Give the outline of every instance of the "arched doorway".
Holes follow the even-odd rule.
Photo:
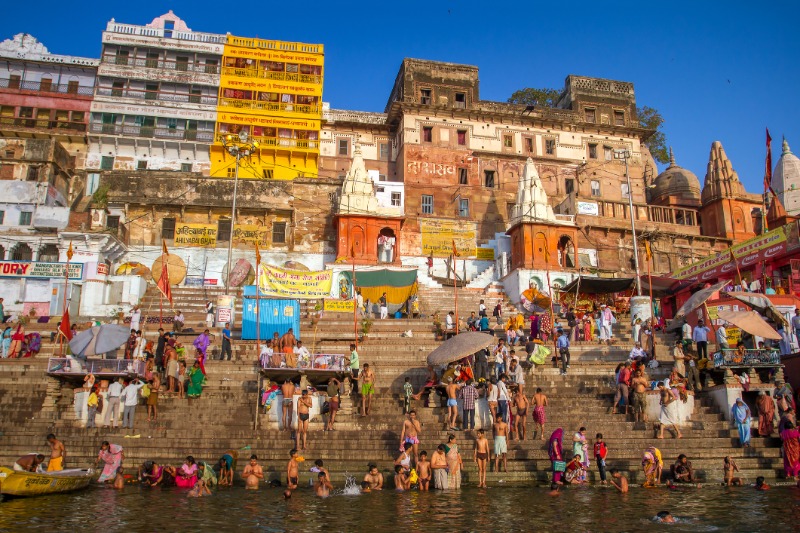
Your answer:
[[[360,226],[355,226],[350,229],[350,241],[353,252],[356,258],[363,257],[365,250],[365,234],[364,229]]]
[[[576,256],[575,247],[570,237],[566,235],[562,235],[558,241],[559,265],[564,268],[576,268]]]
[[[12,250],[12,260],[21,261],[31,261],[33,253],[32,249],[25,243],[20,243]]]
[[[539,262],[543,263],[547,263],[547,259],[548,253],[546,250],[547,246],[547,239],[544,233],[540,232],[537,232],[534,237],[533,247],[534,249],[534,261],[537,262],[535,258],[542,258]]]
[[[396,243],[396,236],[394,231],[390,228],[384,226],[381,230],[377,240],[378,248],[378,263],[392,263],[394,259]]]

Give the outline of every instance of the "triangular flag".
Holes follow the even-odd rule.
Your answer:
[[[167,299],[172,304],[171,286],[169,281],[168,260],[169,253],[166,246],[166,242],[162,240],[162,247],[163,251],[162,260],[162,271],[157,283],[158,288]]]
[[[70,317],[68,308],[66,308],[62,316],[62,319],[58,328],[59,333],[63,335],[68,341],[71,340],[72,336]]]
[[[768,128],[766,130],[766,145],[767,151],[765,163],[764,186],[764,193],[767,193],[771,186],[772,172],[771,137]]]
[[[457,249],[456,246],[454,239],[452,241],[453,256],[455,257],[459,257],[460,255],[460,254]]]
[[[68,249],[66,253],[67,259],[69,261],[71,260],[74,254],[73,251],[73,247],[72,242],[71,240]]]
[[[650,242],[649,240],[645,240],[644,243],[645,243],[646,259],[648,261],[650,261],[652,257],[651,247]]]
[[[255,245],[255,255],[256,263],[258,266],[261,262],[261,257],[259,249],[258,243],[256,240]]]

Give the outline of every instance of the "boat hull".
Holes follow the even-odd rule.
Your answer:
[[[94,470],[79,469],[65,470],[59,472],[41,473],[21,472],[0,466],[0,495],[14,497],[27,497],[68,492],[82,489],[88,486],[94,477]]]

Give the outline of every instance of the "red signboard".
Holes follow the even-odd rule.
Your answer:
[[[109,273],[109,267],[107,264],[103,263],[97,263],[96,271],[98,275],[108,275]]]

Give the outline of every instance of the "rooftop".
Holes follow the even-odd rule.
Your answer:
[[[34,61],[49,63],[95,67],[99,65],[99,59],[53,54],[34,36],[26,33],[20,33],[0,43],[0,57],[19,60]]]

